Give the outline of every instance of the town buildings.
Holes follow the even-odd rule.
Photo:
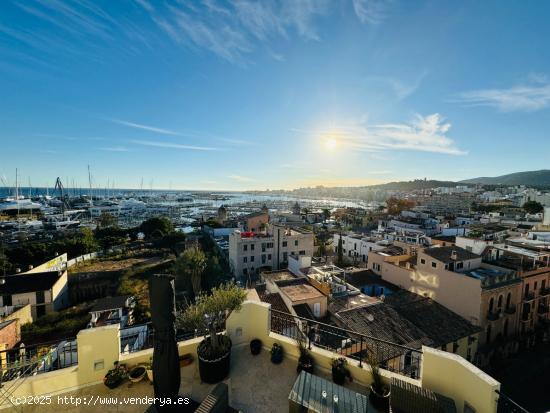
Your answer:
[[[263,231],[259,232],[234,230],[229,236],[229,261],[233,274],[239,279],[256,279],[262,269],[275,270],[287,267],[289,256],[314,256],[314,238],[312,232],[299,227],[291,227],[280,225],[272,224],[267,226]]]

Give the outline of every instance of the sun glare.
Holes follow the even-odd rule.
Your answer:
[[[338,141],[335,138],[329,137],[325,139],[323,143],[326,150],[332,150],[336,149],[338,145]]]

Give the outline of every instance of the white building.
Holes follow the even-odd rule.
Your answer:
[[[290,228],[279,225],[270,225],[266,233],[257,233],[235,230],[229,236],[229,261],[234,275],[239,278],[255,277],[261,269],[272,270],[278,270],[287,266],[289,256],[313,256],[314,250],[314,237],[312,232],[299,228]]]

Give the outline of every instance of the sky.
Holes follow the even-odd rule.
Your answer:
[[[419,178],[455,180],[550,168],[550,2],[487,1],[329,0],[228,1],[138,0],[0,0],[0,184],[14,185],[16,167],[23,185],[52,186],[59,175],[66,186],[88,186],[88,164],[94,187],[230,190],[294,188],[308,186],[353,186]]]

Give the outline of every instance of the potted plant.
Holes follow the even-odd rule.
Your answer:
[[[270,352],[271,354],[271,362],[275,364],[279,364],[282,362],[283,358],[283,350],[282,346],[277,343],[274,343],[272,347]]]
[[[141,365],[139,365],[130,369],[129,374],[128,372],[128,377],[131,382],[136,383],[140,381],[145,377],[146,373],[146,367]]]
[[[339,357],[341,358],[336,358],[332,360],[332,378],[334,382],[339,385],[344,385],[347,377],[351,382],[351,375],[347,366],[347,360],[343,357]]]
[[[121,364],[117,361],[114,362],[114,367],[108,371],[103,380],[104,383],[108,388],[113,389],[119,386],[122,382],[127,376],[127,370],[125,365]]]
[[[261,340],[257,339],[253,339],[250,343],[250,350],[252,355],[258,355],[260,352],[262,347],[262,343]]]
[[[309,373],[313,373],[313,359],[308,350],[302,337],[297,340],[299,349],[300,355],[298,360],[297,373],[299,373],[303,370]]]
[[[369,355],[367,357],[367,361],[370,367],[373,381],[370,387],[369,399],[373,406],[377,408],[382,411],[387,412],[389,411],[390,392],[390,388],[384,384],[383,379],[380,373],[378,360],[377,359],[373,352],[369,352]]]
[[[178,327],[195,330],[204,334],[204,339],[198,344],[197,351],[200,377],[203,382],[211,384],[218,383],[228,376],[230,368],[230,359],[232,343],[229,337],[222,333],[225,327],[225,323],[232,311],[240,309],[242,303],[246,297],[245,291],[233,284],[225,284],[212,290],[210,295],[202,294],[197,298],[196,302],[177,315]]]

